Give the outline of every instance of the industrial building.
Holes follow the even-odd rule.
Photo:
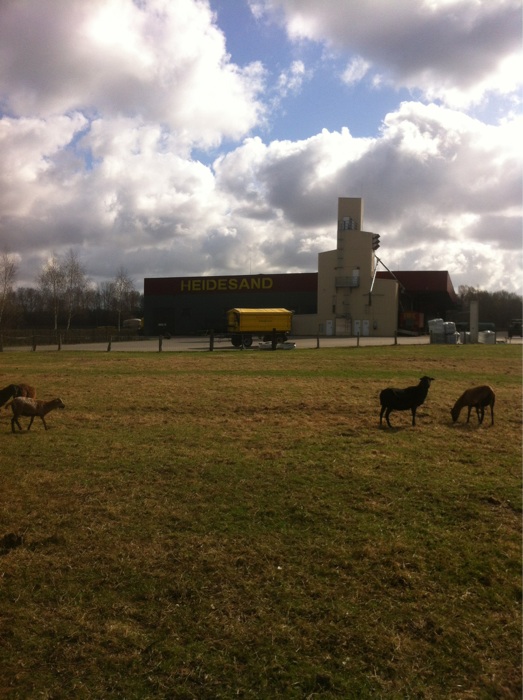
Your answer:
[[[296,274],[275,274],[232,276],[186,277],[172,278],[145,278],[144,283],[144,332],[148,335],[156,333],[159,327],[174,335],[192,335],[213,330],[218,333],[225,331],[227,310],[238,307],[257,308],[275,308],[284,307],[298,314],[315,314],[317,307],[317,273],[298,273]]]
[[[232,308],[286,308],[293,311],[293,335],[393,336],[397,330],[399,321],[410,323],[413,331],[424,317],[426,304],[435,302],[441,318],[440,307],[451,305],[455,295],[448,273],[414,273],[421,287],[413,296],[409,291],[410,273],[378,272],[379,260],[376,255],[379,244],[379,234],[363,230],[363,201],[359,198],[338,198],[337,249],[320,253],[318,257],[318,272],[279,274],[162,278],[145,278],[144,283],[144,333],[151,335],[160,331],[175,335],[191,335],[211,331],[224,332],[227,311]],[[437,287],[430,291],[429,282]]]
[[[452,283],[449,273],[445,271],[396,271],[392,272],[379,270],[377,276],[384,279],[397,279],[399,286],[399,310],[398,325],[400,330],[413,332],[417,334],[426,332],[428,321],[432,319],[446,319],[450,311],[457,309],[459,305],[459,300]]]

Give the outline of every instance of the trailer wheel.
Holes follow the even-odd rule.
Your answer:
[[[240,335],[232,335],[231,340],[232,345],[237,348],[241,347],[242,343],[242,339]]]
[[[252,344],[253,341],[251,336],[244,336],[243,339],[243,345],[245,348],[249,348],[253,345]]]

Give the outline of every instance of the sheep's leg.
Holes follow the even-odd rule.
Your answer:
[[[469,422],[472,408],[473,407],[469,405],[468,408],[467,423]]]
[[[11,422],[12,432],[15,432],[15,426],[14,428],[15,422],[21,432],[22,430],[22,429],[19,422],[17,417],[15,416],[12,417]]]
[[[44,418],[44,416],[40,416],[44,426],[45,430],[48,430],[48,428],[46,424],[46,422]]]
[[[386,410],[386,406],[382,406],[380,414],[380,426],[382,426],[382,419]]]
[[[494,404],[492,403],[490,407],[491,409],[491,425],[495,424],[494,423]]]
[[[385,416],[386,417],[386,421],[389,427],[392,428],[392,426],[389,419],[390,414],[392,410],[393,409],[387,408]]]
[[[477,414],[478,416],[478,420],[479,424],[482,424],[484,417],[484,410],[485,410],[483,406],[478,406],[480,407],[476,407]]]
[[[415,419],[416,411],[416,407],[414,407],[411,409],[412,415],[412,426],[415,426]]]

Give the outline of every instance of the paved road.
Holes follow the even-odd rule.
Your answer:
[[[169,339],[145,339],[129,341],[114,341],[110,342],[67,345],[62,344],[61,351],[93,351],[158,352],[161,344],[161,352],[200,351],[210,351],[210,339],[206,337],[177,337]],[[427,335],[414,337],[398,337],[396,342],[394,338],[367,337],[358,339],[351,337],[299,337],[291,339],[297,349],[340,347],[372,346],[397,345],[428,345],[431,341]],[[233,347],[228,339],[216,338],[214,344],[214,351],[240,351]],[[4,352],[24,352],[32,351],[32,347],[24,346],[17,347],[5,347]],[[57,351],[57,345],[37,346],[36,351]],[[497,334],[497,342],[505,342],[507,337],[503,334]],[[511,340],[512,344],[521,344],[523,340],[519,337]],[[254,342],[250,351],[259,351],[258,343]]]

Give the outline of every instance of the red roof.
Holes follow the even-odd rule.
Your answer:
[[[446,271],[393,271],[393,273],[386,271],[377,271],[377,278],[390,279],[396,278],[407,292],[416,293],[447,293],[454,303],[457,301],[457,296],[452,283],[449,273]]]

